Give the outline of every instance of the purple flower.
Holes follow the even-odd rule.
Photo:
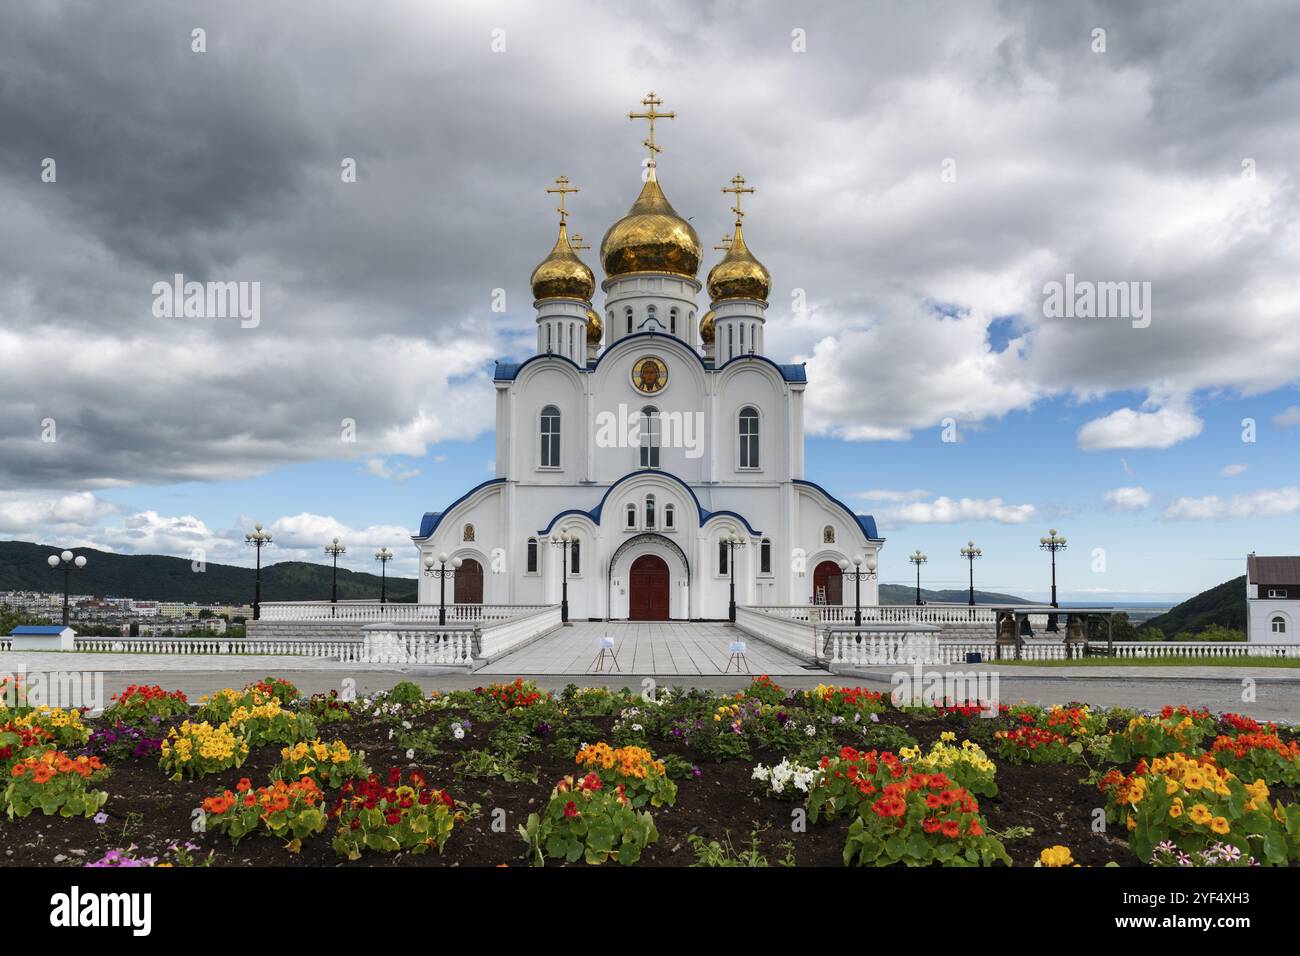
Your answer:
[[[108,816],[105,812],[101,811],[94,815],[93,820],[97,825],[102,825],[108,821]]]

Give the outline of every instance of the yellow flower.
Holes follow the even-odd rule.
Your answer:
[[[1189,812],[1189,816],[1193,822],[1199,825],[1203,825],[1209,822],[1213,816],[1205,805],[1199,803],[1192,806]]]
[[[1045,848],[1040,852],[1039,863],[1045,867],[1068,867],[1074,864],[1070,848],[1060,845]]]
[[[1212,831],[1221,835],[1229,833],[1230,829],[1228,821],[1224,816],[1216,816],[1211,821],[1210,826]]]

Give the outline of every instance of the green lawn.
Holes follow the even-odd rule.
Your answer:
[[[1092,656],[1083,659],[1065,660],[1034,660],[986,659],[984,663],[1017,666],[1072,667],[1113,666],[1164,666],[1168,667],[1191,666],[1300,668],[1300,658],[1292,657],[1181,657],[1125,658]]]

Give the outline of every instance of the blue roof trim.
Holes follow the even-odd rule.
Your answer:
[[[806,369],[800,364],[779,364],[764,355],[746,354],[734,357],[720,367],[705,363],[704,359],[680,338],[667,334],[655,332],[639,332],[619,338],[615,345],[631,340],[656,338],[676,342],[697,359],[704,371],[719,372],[735,362],[754,360],[764,362],[775,368],[787,383],[807,383]],[[578,365],[566,356],[553,353],[533,355],[521,363],[497,362],[493,381],[513,381],[526,366],[535,361],[546,359],[556,359],[567,363],[579,371],[591,372],[596,370],[611,350],[613,346],[607,348],[594,362],[584,367]]]
[[[59,635],[66,629],[61,625],[21,625],[13,627],[9,636],[38,635]]]
[[[842,508],[852,519],[870,541],[884,541],[878,534],[876,524],[873,516],[854,513],[848,506],[828,492],[818,484],[804,479],[793,479],[793,484],[812,488],[824,495],[828,500]]]
[[[742,523],[751,534],[760,535],[743,515],[727,510],[711,512],[704,510],[693,488],[681,478],[668,472],[651,469],[639,469],[623,476],[610,484],[596,507],[589,511],[578,509],[568,509],[557,514],[552,518],[545,528],[539,530],[538,534],[548,534],[557,522],[566,515],[582,515],[599,524],[606,500],[616,487],[625,481],[638,476],[652,475],[669,478],[675,481],[688,491],[696,506],[701,527],[714,517],[729,516]]]
[[[505,482],[506,478],[494,478],[483,482],[476,486],[456,500],[442,512],[426,512],[422,518],[417,538],[428,538],[438,527],[442,518],[475,493],[486,487],[496,484]]]

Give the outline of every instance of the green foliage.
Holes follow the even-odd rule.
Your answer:
[[[1212,626],[1244,631],[1246,624],[1246,582],[1244,574],[1195,596],[1147,622],[1140,630],[1147,632],[1158,630],[1165,634],[1197,634]]]

